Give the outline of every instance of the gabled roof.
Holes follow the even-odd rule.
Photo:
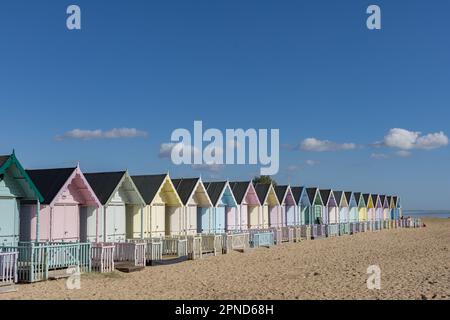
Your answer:
[[[346,192],[344,192],[346,199],[349,205],[350,205],[351,199],[351,195],[352,197],[353,192],[349,191],[351,192],[348,191]],[[355,200],[356,202],[356,199]]]
[[[361,192],[355,192],[354,195],[356,201],[359,207],[359,205],[362,198],[364,202],[364,198]]]
[[[140,193],[146,204],[150,204],[152,202],[161,186],[165,180],[168,174],[160,174],[158,175],[147,175],[133,176],[131,177],[134,183],[138,189]]]
[[[271,186],[271,184],[256,184],[255,187],[256,192],[259,200],[261,204],[264,204]]]
[[[31,178],[44,198],[42,202],[44,204],[50,204],[58,194],[59,192],[77,168],[75,167],[70,168],[48,169],[26,170],[27,173]]]
[[[370,194],[363,194],[363,196],[362,194],[364,201],[366,205],[368,205]]]
[[[204,182],[204,186],[210,198],[213,205],[214,206],[216,206],[219,201],[222,194],[223,194],[224,190],[227,186],[227,182],[225,181],[221,181],[223,182]]]
[[[37,200],[42,203],[44,200],[44,198],[34,182],[26,171],[22,166],[15,155],[15,154],[14,150],[11,155],[1,155],[0,158],[0,174],[3,174],[13,163],[25,181],[36,197]]]
[[[274,187],[275,191],[277,197],[279,202],[282,203],[284,203],[283,202],[288,190],[288,186],[286,185],[282,186],[278,186],[278,185]]]
[[[393,196],[394,204],[396,206],[398,205],[398,201],[397,203],[398,199],[398,196]]]
[[[382,204],[383,206],[386,199],[386,196],[385,195],[381,195],[380,198]]]
[[[11,155],[0,155],[0,168],[9,160],[10,156]]]
[[[250,181],[241,181],[239,182],[230,182],[230,187],[236,200],[238,204],[241,204],[246,194],[250,184]]]
[[[204,186],[200,178],[184,178],[180,179],[172,179],[172,182],[181,200],[184,205],[187,205],[191,197],[195,190],[196,186],[200,184]],[[205,188],[205,198],[210,206],[211,205],[212,205],[211,199],[210,199],[208,194]]]
[[[339,206],[341,202],[343,193],[342,191],[333,191],[333,195],[334,194],[337,205]]]
[[[300,202],[301,196],[304,189],[304,187],[291,187],[291,191],[293,195],[294,199],[297,204]]]
[[[119,172],[114,172],[92,173],[85,173],[84,175],[100,201],[102,205],[106,204],[110,198],[127,171],[121,171]]]
[[[318,188],[314,187],[315,188],[308,188],[306,189],[309,200],[312,205],[314,203],[314,201]]]
[[[322,189],[320,190],[319,190],[322,200],[324,204],[328,204],[329,199],[331,196],[332,190],[330,189]]]

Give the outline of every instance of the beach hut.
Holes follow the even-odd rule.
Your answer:
[[[205,182],[204,185],[211,200],[213,207],[208,211],[212,214],[200,217],[202,231],[206,230],[210,233],[222,233],[230,231],[235,231],[239,230],[238,215],[236,214],[237,210],[237,203],[228,181],[222,182]]]
[[[101,214],[97,217],[92,207],[81,207],[81,227],[82,241],[101,242],[126,242],[126,226],[127,216],[133,217],[136,213],[139,217],[142,210],[146,204],[128,172],[129,171],[121,171],[119,172],[85,173],[85,177],[91,187],[102,205],[101,210]]]
[[[293,226],[298,225],[297,216],[298,218],[297,212],[297,208],[295,200],[290,186],[286,185],[282,186],[275,186],[275,192],[277,196],[279,202],[281,206],[281,220],[280,226],[284,227],[287,226]]]
[[[340,191],[333,191],[336,202],[338,205],[338,214],[339,234],[341,235],[350,233],[349,232],[349,205],[344,192]]]
[[[385,195],[381,195],[380,198],[380,200],[382,204],[382,214],[381,218],[383,222],[383,228],[387,229],[390,227],[389,218],[389,204],[388,197]]]
[[[365,221],[374,221],[375,215],[375,211],[374,202],[371,194],[363,194],[364,201],[366,205],[367,209],[366,214]]]
[[[396,206],[396,210],[395,210],[397,218],[398,219],[404,218],[403,217],[402,205],[401,198],[398,196],[394,197],[394,198]]]
[[[194,235],[202,232],[201,225],[202,227],[201,221],[205,215],[209,215],[210,210],[213,206],[205,187],[201,179],[201,178],[184,178],[180,179],[172,179],[172,182],[183,204],[186,235]]]
[[[366,231],[367,221],[367,211],[366,200],[362,193],[358,192],[356,193],[355,194],[355,198],[358,204],[358,223],[359,221],[358,228],[358,232],[362,232]],[[368,198],[367,196],[367,200],[368,202]]]
[[[311,215],[311,237],[313,238],[322,237],[326,235],[324,215],[326,214],[325,206],[318,188],[314,187],[310,188],[306,188],[306,194],[308,198],[309,203],[311,203],[310,211]]]
[[[391,221],[392,220],[396,220],[395,215],[396,203],[394,199],[394,196],[390,196],[389,199],[390,216]]]
[[[244,231],[250,229],[256,229],[260,228],[260,216],[261,204],[255,190],[253,183],[250,181],[244,181],[242,182],[230,182],[230,186],[238,205],[238,218],[239,230]]]
[[[353,192],[347,191],[348,192],[344,192],[345,197],[349,207],[349,211],[348,218],[350,225],[350,233],[354,234],[355,233],[357,232],[358,228],[357,229],[359,215],[358,208],[358,203]]]
[[[339,234],[338,219],[338,204],[335,198],[333,191],[330,189],[321,189],[320,194],[325,206],[324,222],[327,226],[328,236],[335,236]]]
[[[292,194],[295,202],[297,206],[296,224],[294,225],[300,226],[300,239],[304,239],[309,240],[312,236],[311,232],[312,216],[312,208],[311,203],[308,196],[307,189],[304,187],[291,187]],[[296,240],[299,240],[298,234],[295,234]]]
[[[384,220],[383,219],[383,203],[381,200],[381,199],[380,195],[373,195],[373,199],[375,207],[375,220],[378,221]]]
[[[100,215],[99,209],[102,205],[77,164],[77,167],[55,169],[25,170],[43,196],[42,204],[39,211],[36,207],[40,204],[23,204],[20,209],[21,237],[21,241],[65,242],[78,242],[87,236],[80,233],[81,207],[92,207],[97,222]],[[95,225],[95,239],[98,240],[100,236],[98,225]]]
[[[19,243],[21,229],[20,222],[20,208],[26,204],[33,204],[35,208],[35,215],[39,215],[40,204],[44,199],[34,183],[22,166],[13,151],[11,155],[0,156],[0,246],[15,246]],[[39,233],[39,230],[33,232]],[[0,266],[2,265],[0,260]],[[1,277],[1,269],[0,274]]]
[[[272,184],[256,184],[255,189],[261,204],[261,213],[260,228],[278,228],[282,226],[282,221],[281,206],[276,194],[274,188]]]
[[[145,203],[144,210],[137,210],[136,208],[127,215],[127,237],[130,239],[150,239],[154,237],[160,237],[176,235],[184,235],[186,232],[183,204],[168,174],[160,174],[156,175],[146,175],[132,176],[133,183],[139,191]]]

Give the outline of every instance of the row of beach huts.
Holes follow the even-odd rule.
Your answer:
[[[36,170],[24,170],[13,151],[12,155],[0,156],[0,285],[10,286],[17,282],[32,282],[68,276],[68,269],[75,268],[81,272],[111,272],[116,269],[126,272],[138,270],[150,265],[161,265],[181,262],[190,259],[199,259],[208,255],[224,254],[233,250],[244,251],[251,248],[268,247],[283,243],[403,227],[419,227],[421,222],[416,219],[403,219],[401,202],[398,196],[336,191],[328,189],[254,184],[250,181],[234,182],[204,182],[201,178],[173,179],[168,174],[132,176],[127,172],[82,173],[80,167]]]

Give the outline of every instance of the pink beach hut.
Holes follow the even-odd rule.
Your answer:
[[[282,226],[282,219],[281,206],[279,201],[276,195],[274,188],[272,184],[256,184],[255,189],[261,204],[262,214],[261,218],[262,224],[260,224],[260,227],[265,229],[270,227],[271,228],[278,228]]]
[[[290,186],[287,185],[283,186],[276,186],[275,191],[281,206],[281,227],[290,226],[294,226],[299,224],[297,220],[298,215],[297,212],[297,208],[293,193]]]
[[[81,207],[94,207],[97,215],[99,218],[101,204],[78,166],[74,168],[31,170],[26,171],[44,198],[40,208],[36,208],[36,204],[25,204],[20,207],[21,230],[21,241],[67,242],[79,242],[82,238],[87,236],[80,233],[80,211]],[[101,235],[97,233],[96,235],[97,239]]]
[[[237,215],[237,219],[240,231],[244,231],[250,229],[260,229],[260,217],[261,205],[255,190],[253,183],[249,181],[231,182],[229,183],[238,206]]]

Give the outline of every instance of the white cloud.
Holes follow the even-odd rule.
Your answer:
[[[379,160],[383,159],[387,159],[390,157],[386,154],[382,153],[372,153],[371,156],[371,158],[375,159],[379,159]]]
[[[449,141],[448,137],[442,132],[432,133],[425,135],[421,135],[421,132],[415,131],[410,131],[405,129],[397,128],[392,128],[388,133],[381,144],[382,145],[391,148],[395,148],[403,150],[407,150],[420,149],[429,150],[439,148],[448,145]],[[378,142],[377,145],[380,145]]]
[[[320,161],[312,160],[306,160],[306,161],[305,163],[309,166],[314,166],[320,163],[318,162]]]
[[[404,150],[400,150],[395,153],[395,154],[400,157],[407,157],[411,156],[412,153],[410,151]]]
[[[327,140],[319,140],[315,138],[307,138],[302,141],[300,145],[300,149],[306,151],[324,152],[325,151],[342,151],[355,149],[357,147],[356,144],[352,143],[343,143],[341,144],[337,143]]]
[[[129,138],[144,137],[148,136],[148,132],[138,130],[134,128],[115,128],[108,131],[104,131],[99,129],[95,130],[89,130],[75,129],[64,133],[64,134],[56,136],[56,140],[60,141],[68,139],[79,139],[83,140],[100,139],[106,139]]]
[[[164,143],[160,145],[159,156],[159,158],[167,158],[171,159],[172,150],[175,149],[175,151],[178,154],[190,153],[191,155],[200,154],[198,153],[202,152],[193,146],[184,144],[180,142],[181,143]]]

